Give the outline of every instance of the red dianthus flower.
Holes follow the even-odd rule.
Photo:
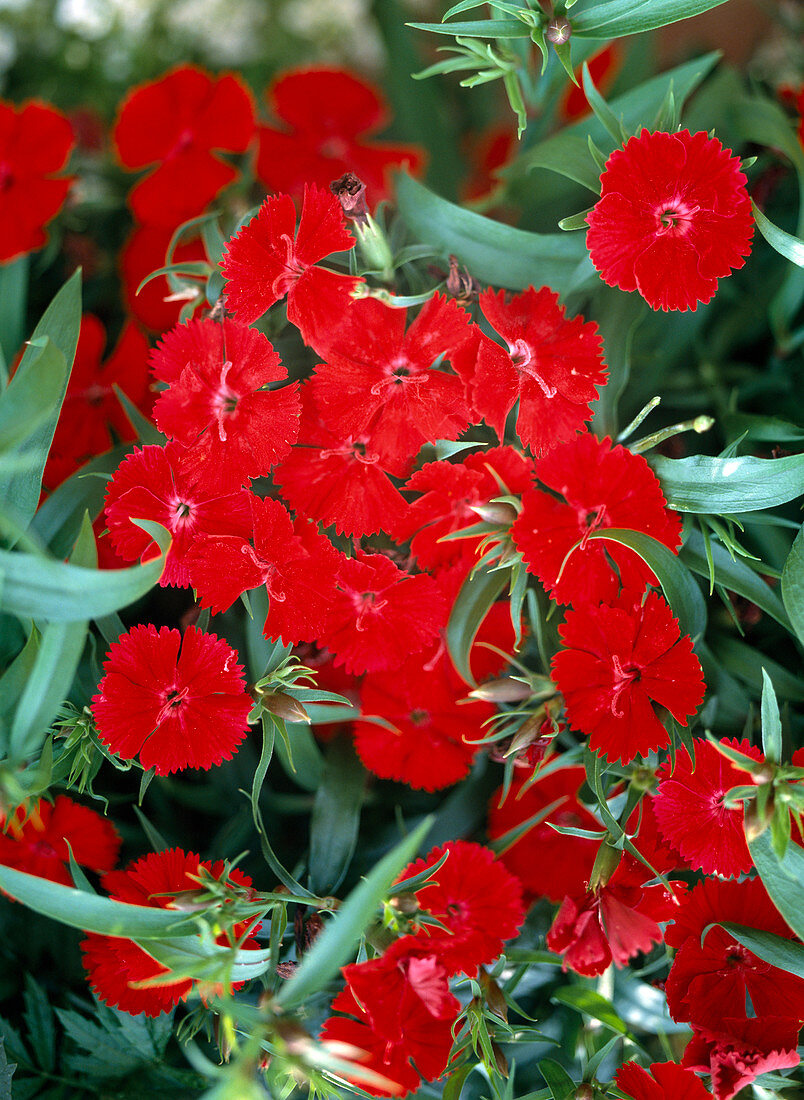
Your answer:
[[[257,177],[271,190],[300,195],[305,184],[312,183],[324,188],[347,172],[355,173],[366,185],[367,201],[371,207],[391,196],[391,171],[403,166],[412,172],[418,171],[423,163],[423,152],[415,146],[378,142],[370,137],[387,125],[389,113],[379,91],[347,71],[331,68],[307,68],[281,73],[267,91],[268,104],[285,127],[262,126],[259,130],[259,149],[256,166]]]
[[[298,434],[300,408],[296,382],[275,390],[269,385],[287,379],[287,373],[269,340],[256,330],[228,319],[220,323],[205,318],[174,327],[153,352],[151,361],[155,377],[169,386],[159,394],[153,413],[159,429],[187,446],[197,441],[206,463],[215,470],[221,484],[237,488],[245,481],[267,474],[272,466],[287,455]]]
[[[354,247],[355,240],[346,228],[341,204],[329,191],[306,185],[299,224],[296,230],[296,210],[292,199],[286,193],[266,198],[256,215],[228,242],[221,265],[227,281],[225,292],[226,305],[243,324],[250,324],[262,316],[269,307],[287,295],[287,319],[298,328],[304,341],[323,353],[352,303],[352,293],[363,280],[315,266],[333,252],[348,251]]]
[[[175,442],[163,447],[151,445],[133,451],[115,471],[106,493],[105,507],[112,545],[119,555],[128,561],[157,556],[158,548],[148,533],[131,521],[135,519],[147,519],[161,524],[171,532],[172,540],[160,581],[161,586],[188,587],[192,579],[187,556],[201,536],[223,534],[248,536],[251,531],[250,495],[246,490],[221,491],[217,470],[204,459],[204,453],[196,448],[187,449]]]
[[[407,784],[415,789],[438,790],[464,778],[481,747],[478,743],[484,734],[483,723],[493,717],[494,709],[490,704],[477,700],[458,703],[467,691],[443,650],[435,659],[426,660],[426,654],[412,657],[399,667],[366,677],[361,688],[360,707],[365,719],[354,723],[355,748],[363,764],[375,775]],[[393,728],[370,721],[373,716],[391,724]]]
[[[0,240],[0,264],[41,247],[48,240],[43,227],[55,217],[63,205],[72,181],[57,175],[66,165],[74,143],[73,131],[68,118],[44,103],[29,102],[19,107],[0,101],[0,220],[3,230]]]
[[[695,738],[695,768],[685,746],[676,753],[673,772],[668,761],[658,772],[659,786],[653,803],[659,827],[663,837],[678,850],[691,869],[726,877],[747,873],[754,865],[745,839],[743,804],[728,809],[724,804],[724,796],[730,789],[750,782],[750,777],[733,763],[708,740]],[[726,739],[724,743],[759,761],[763,759],[763,754],[746,740]]]
[[[587,244],[592,262],[606,283],[626,291],[637,290],[654,310],[696,310],[698,302],[708,303],[716,291],[719,279],[742,267],[750,251],[753,228],[751,205],[739,159],[704,132],[652,133],[644,129],[609,157],[601,177],[601,197],[587,217]]]
[[[567,720],[576,729],[589,735],[590,749],[604,752],[607,760],[628,763],[637,755],[643,756],[669,743],[669,734],[654,711],[653,703],[666,707],[681,725],[687,725],[687,717],[695,712],[703,699],[704,687],[701,668],[688,636],[681,637],[677,621],[665,601],[652,590],[642,603],[626,592],[614,606],[600,605],[567,612],[565,624],[559,629],[565,648],[553,657],[552,674],[564,698]]]
[[[660,884],[646,884],[652,877],[651,871],[627,852],[614,872],[605,884],[579,895],[565,897],[545,940],[550,950],[563,955],[563,970],[570,968],[585,976],[601,975],[612,962],[619,968],[625,967],[630,959],[640,953],[650,951],[653,944],[662,942],[662,932],[658,924],[673,917],[678,910],[678,899],[686,889],[684,883],[674,883],[675,894]]]
[[[265,635],[274,639],[281,636],[286,644],[317,640],[331,609],[338,570],[339,553],[310,521],[299,515],[294,522],[281,502],[249,496],[252,511],[253,547],[244,536],[228,535],[212,537],[196,544],[187,561],[201,604],[216,612],[225,610],[244,592],[265,584],[269,598],[269,608],[264,627]]]
[[[202,211],[215,196],[238,176],[236,170],[221,160],[213,151],[243,152],[248,147],[255,130],[253,101],[247,87],[234,75],[215,78],[195,66],[180,66],[157,80],[133,89],[122,103],[114,129],[113,137],[121,163],[129,169],[138,169],[158,163],[157,167],[135,186],[130,195],[131,208],[139,221],[171,230],[184,219]],[[175,210],[176,195],[182,210]]]
[[[443,358],[455,366],[455,357],[474,359],[475,335],[467,314],[453,300],[437,294],[426,303],[409,327],[405,328],[407,310],[388,307],[376,299],[364,299],[353,303],[334,343],[326,354],[327,362],[317,366],[312,383],[313,396],[324,423],[345,437],[368,433],[368,446],[380,456],[380,460],[395,476],[407,476],[413,458],[425,442],[456,438],[470,425],[470,410],[461,378],[432,366]]]
[[[572,437],[593,416],[589,403],[597,399],[607,376],[602,354],[602,339],[594,322],[584,322],[582,317],[567,318],[565,308],[559,305],[559,296],[546,287],[536,290],[531,286],[521,294],[506,298],[505,292],[488,290],[480,295],[480,307],[488,322],[505,341],[506,348],[484,336],[479,345],[476,365],[472,378],[472,399],[475,408],[503,441],[507,416],[518,401],[516,429],[524,445],[539,454]]]
[[[585,779],[585,770],[581,767],[561,767],[538,777],[534,782],[515,781],[501,805],[502,787],[495,792],[489,804],[488,836],[492,839],[499,838],[556,802],[556,806],[543,821],[533,826],[501,855],[501,861],[522,882],[528,902],[542,896],[559,903],[567,894],[582,894],[591,874],[599,844],[597,840],[560,833],[551,828],[549,823],[565,827],[601,832],[601,824],[578,799],[578,792]]]
[[[447,969],[425,941],[413,936],[405,936],[392,944],[380,958],[344,967],[343,972],[348,987],[332,1002],[334,1010],[352,1015],[365,1022],[373,1033],[384,1040],[389,1057],[411,1058],[424,1079],[434,1080],[445,1070],[452,1045],[452,1026],[460,1010],[459,1002],[449,991]]]
[[[409,655],[421,652],[435,638],[446,620],[446,604],[435,580],[427,574],[408,575],[382,554],[369,554],[359,551],[356,557],[341,561],[331,610],[318,642],[336,654],[336,664],[343,664],[349,673],[376,672],[398,668]]]
[[[40,799],[26,815],[22,806],[8,818],[0,817],[0,864],[66,885],[74,885],[70,874],[68,843],[77,864],[95,871],[110,871],[115,864],[121,841],[113,824],[103,816],[63,795],[58,795],[53,803]]]
[[[489,849],[475,843],[455,840],[434,849],[425,857],[412,863],[401,872],[399,881],[419,875],[435,865],[443,855],[448,854],[445,863],[430,875],[435,883],[415,891],[420,909],[426,911],[444,926],[423,925],[419,933],[421,939],[428,943],[451,974],[463,972],[471,976],[476,974],[478,966],[492,963],[503,949],[503,943],[516,935],[524,918],[520,883],[494,856]]]
[[[667,945],[678,948],[665,987],[670,1014],[676,1021],[689,1021],[697,1027],[718,1029],[725,1017],[745,1018],[746,992],[757,1016],[781,1015],[804,1021],[804,980],[769,964],[741,945],[723,928],[710,926],[730,922],[793,939],[793,934],[772,903],[761,880],[726,881],[710,878],[696,885],[683,902],[665,936]]]
[[[476,550],[483,536],[441,542],[444,537],[481,521],[485,507],[493,499],[506,493],[522,493],[529,487],[533,462],[512,447],[501,447],[478,452],[457,463],[442,461],[427,463],[415,472],[405,485],[407,491],[421,494],[410,506],[402,522],[388,523],[386,528],[397,541],[406,541],[412,536],[411,549],[421,568],[437,569],[462,559],[474,562]]]
[[[171,972],[132,940],[90,933],[81,944],[84,965],[92,989],[102,1002],[135,1015],[157,1016],[184,1000],[198,982],[189,978],[178,978],[172,982],[163,981]],[[105,875],[101,883],[113,899],[131,904],[167,909],[177,908],[177,895],[200,890],[199,878],[202,867],[220,881],[226,868],[222,860],[212,864],[177,848],[150,854],[130,864],[127,869]],[[216,941],[222,946],[233,944],[248,932],[248,922],[240,922]],[[237,887],[251,887],[251,879],[235,869],[229,872],[228,882]],[[258,943],[249,936],[242,944],[243,949],[258,949]],[[158,983],[140,988],[134,984],[151,980],[159,979]]]
[[[223,640],[189,626],[183,637],[176,629],[135,626],[111,645],[97,695],[91,701],[100,740],[125,760],[138,756],[144,770],[153,767],[159,776],[189,767],[207,769],[231,758],[246,734],[252,701],[245,689],[242,666],[236,663],[238,654]]]
[[[680,543],[680,521],[678,515],[667,509],[659,482],[643,457],[632,453],[620,445],[612,446],[610,439],[598,440],[588,432],[558,446],[535,462],[535,478],[552,492],[535,489],[523,495],[522,510],[512,528],[512,537],[530,572],[537,575],[554,601],[579,605],[607,602],[617,596],[621,587],[638,589],[658,581],[639,555],[619,544],[588,539],[593,532],[612,527],[645,532],[675,551]],[[616,564],[620,579],[612,570],[610,560]]]
[[[393,531],[407,513],[408,505],[382,465],[378,454],[371,448],[367,431],[345,437],[324,424],[314,406],[311,397],[310,384],[302,388],[302,413],[298,441],[287,458],[274,470],[273,477],[283,496],[292,507],[327,526],[333,525],[337,533],[358,536],[376,533],[382,529]]]

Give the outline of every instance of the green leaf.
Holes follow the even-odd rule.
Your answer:
[[[609,39],[650,31],[700,14],[721,5],[726,0],[609,0],[609,2],[596,4],[572,18],[573,37],[584,38]]]
[[[729,636],[724,635],[712,639],[712,650],[727,670],[747,684],[759,695],[762,691],[763,683],[760,667],[760,659],[772,683],[777,696],[796,702],[804,701],[804,679],[800,678],[778,663],[765,655],[759,655],[754,647]]]
[[[100,934],[141,940],[185,936],[197,928],[198,915],[189,915],[174,911],[135,905],[115,901],[0,865],[0,888],[17,900],[40,914],[72,927]]]
[[[417,854],[421,842],[432,825],[432,818],[428,817],[378,862],[357,888],[351,892],[330,922],[304,957],[294,976],[280,990],[275,1002],[286,1011],[304,1004],[313,994],[323,989],[354,956],[361,935],[375,917],[379,906],[399,873]]]
[[[774,851],[769,829],[748,844],[756,868],[772,901],[790,928],[800,939],[804,939],[804,907],[801,902],[804,895],[804,849],[794,843],[788,845],[784,856],[781,860]]]
[[[39,1065],[47,1073],[53,1072],[56,1063],[55,1056],[55,1030],[53,1014],[44,991],[30,975],[26,974],[24,997],[25,1008],[23,1015],[33,1049]]]
[[[464,209],[441,198],[402,172],[397,177],[397,204],[400,215],[414,237],[439,247],[444,255],[453,254],[480,281],[515,290],[521,290],[532,284],[549,285],[555,292],[564,293],[569,288],[580,264],[588,258],[584,238],[575,235],[530,233],[513,228]]]
[[[741,944],[760,958],[775,967],[804,979],[804,946],[790,939],[768,932],[725,921],[721,926]]]
[[[710,540],[710,550],[715,583],[751,601],[789,630],[790,624],[784,606],[776,593],[752,568],[739,558],[733,559],[725,548],[717,542]],[[680,553],[681,560],[697,574],[709,580],[710,570],[703,537],[699,531],[692,531],[688,535]]]
[[[624,143],[627,137],[619,120],[597,89],[590,74],[587,62],[584,62],[582,69],[583,88],[587,101],[595,116],[608,133],[617,146]]]
[[[23,761],[41,745],[49,726],[69,692],[83,651],[89,622],[85,619],[73,622],[47,623],[42,631],[35,662],[19,699],[10,734],[10,755],[13,760]],[[90,569],[97,566],[97,550],[90,520],[87,514],[70,560],[72,564]]]
[[[310,854],[309,865],[312,891],[320,896],[333,894],[343,880],[354,853],[357,841],[366,775],[365,769],[356,755],[350,738],[339,736],[330,743],[326,751],[323,777],[314,799],[310,827]]]
[[[19,617],[52,622],[74,622],[100,617],[127,606],[148,592],[158,581],[162,573],[168,541],[164,538],[165,547],[160,557],[145,564],[123,569],[102,571],[89,569],[62,562],[48,560],[31,554],[6,551],[0,551],[0,576],[2,580],[2,609]]]
[[[0,452],[14,449],[34,434],[39,427],[59,409],[66,381],[67,365],[63,355],[48,337],[43,337],[33,346],[35,350],[25,375],[18,370],[0,397]]]
[[[288,776],[305,789],[312,792],[317,791],[321,783],[324,772],[324,761],[320,747],[309,726],[305,723],[286,721],[277,718],[276,725],[280,735],[275,744],[276,755]]]
[[[542,1058],[538,1063],[538,1069],[548,1086],[553,1100],[570,1100],[576,1093],[576,1084],[561,1065],[552,1059]]]
[[[781,763],[782,751],[782,731],[778,705],[772,682],[765,668],[762,668],[763,688],[762,687],[761,705],[762,748],[766,759],[775,763]]]
[[[24,527],[29,523],[36,510],[40,495],[42,476],[47,456],[53,437],[77,344],[81,317],[81,271],[77,270],[55,296],[40,320],[23,355],[14,380],[19,386],[27,387],[32,369],[43,352],[42,343],[46,338],[63,359],[64,365],[60,395],[52,407],[50,415],[45,419],[17,450],[18,455],[31,460],[30,464],[13,472],[0,497],[11,506],[15,519]],[[56,371],[55,363],[50,369]]]
[[[776,252],[799,267],[804,267],[804,241],[778,227],[767,218],[752,200],[751,204],[758,229],[764,238]]]
[[[782,601],[793,629],[800,642],[804,645],[804,525],[801,526],[783,568],[780,585]]]
[[[748,512],[766,509],[794,500],[804,492],[804,453],[776,459],[762,459],[751,456],[726,458],[698,455],[682,459],[670,459],[660,456],[651,457],[650,463],[660,481],[669,507],[682,512],[727,515],[737,512]]]
[[[0,264],[0,356],[5,364],[11,364],[24,339],[26,306],[29,274],[30,255],[25,255],[14,261]]]
[[[601,995],[593,990],[582,986],[568,986],[553,993],[551,1000],[571,1007],[595,1020],[599,1021],[613,1030],[624,1035],[629,1033],[629,1027],[620,1017],[611,1002]]]
[[[211,265],[206,261],[185,261],[180,263],[171,263],[157,269],[145,277],[137,287],[136,294],[140,293],[145,286],[153,280],[161,276],[176,275],[174,276],[186,275],[196,277],[200,276],[207,278],[211,272]]]
[[[596,194],[600,193],[599,171],[589,154],[588,139],[611,152],[612,144],[602,123],[592,116],[564,128],[558,133],[536,144],[500,174],[506,179],[513,180],[521,177],[534,168],[546,168],[572,179],[584,186]],[[718,53],[710,53],[650,79],[608,102],[610,109],[628,132],[633,133],[652,115],[659,112],[671,85],[678,108],[710,71],[720,56]]]
[[[446,638],[448,651],[454,667],[464,681],[469,684],[476,684],[470,668],[471,649],[479,628],[490,608],[507,583],[508,577],[504,570],[495,571],[479,570],[464,581],[452,609],[447,627]]]
[[[720,419],[728,439],[742,438],[775,444],[792,442],[797,443],[804,441],[804,428],[778,417],[746,413],[727,413]]]
[[[166,436],[158,430],[151,420],[144,415],[122,390],[119,386],[115,384],[113,390],[129,421],[137,433],[137,437],[142,444],[164,446],[167,440]]]
[[[514,19],[504,19],[500,20],[482,20],[448,23],[426,23],[410,22],[406,24],[409,28],[454,36],[489,38],[527,38],[531,35],[529,28],[521,21]]]
[[[642,532],[628,530],[604,529],[593,533],[590,538],[614,541],[631,549],[641,557],[657,576],[667,600],[678,619],[682,634],[689,634],[695,643],[705,634],[707,620],[706,605],[699,586],[684,563],[668,547]]]

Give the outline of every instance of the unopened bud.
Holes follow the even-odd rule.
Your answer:
[[[594,1100],[594,1089],[589,1083],[581,1083],[576,1090],[574,1094],[575,1100]]]
[[[297,699],[282,692],[274,692],[261,695],[261,701],[264,709],[284,720],[311,724],[311,719],[305,708]]]
[[[491,1012],[505,1022],[507,1022],[508,1017],[507,1013],[508,1007],[500,987],[496,981],[489,975],[481,969],[480,974],[480,980],[487,1006]]]
[[[369,216],[369,211],[366,200],[366,186],[354,173],[348,172],[330,184],[330,190],[340,203],[346,217],[358,224],[366,224]]]
[[[509,1073],[509,1069],[507,1060],[502,1050],[494,1040],[491,1040],[491,1046],[495,1064],[497,1071],[502,1077],[507,1078]]]
[[[744,830],[747,842],[751,843],[764,833],[771,823],[773,812],[772,798],[768,802],[764,811],[760,811],[756,799],[747,804],[744,811]]]
[[[589,888],[592,893],[606,886],[617,869],[622,859],[622,851],[613,847],[607,838],[602,842],[597,854],[590,877]]]
[[[568,20],[564,18],[558,18],[551,21],[548,25],[546,29],[545,35],[548,41],[555,45],[561,45],[567,42],[571,36],[571,26]]]
[[[488,702],[517,702],[522,701],[530,697],[532,690],[528,684],[509,677],[504,677],[499,679],[487,681],[468,693],[472,698]]]
[[[295,961],[291,961],[278,963],[276,967],[276,975],[285,980],[291,979],[295,975],[298,965]]]
[[[763,762],[751,770],[751,778],[753,783],[758,786],[763,786],[773,781],[777,770],[775,766],[768,762]]]
[[[470,510],[480,517],[483,521],[507,527],[511,525],[516,519],[518,514],[516,509],[511,503],[490,501],[476,505],[470,505]]]
[[[391,900],[391,905],[401,914],[408,916],[415,914],[419,909],[419,903],[414,893],[403,893],[395,896]]]

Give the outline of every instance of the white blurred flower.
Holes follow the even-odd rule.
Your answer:
[[[115,13],[110,0],[58,0],[54,15],[54,21],[61,28],[74,32],[84,38],[92,40],[101,38],[108,34],[114,25]]]
[[[371,16],[369,0],[288,0],[280,11],[279,18],[288,31],[299,37],[310,41],[318,47],[319,57],[336,62],[350,62],[365,70],[376,70],[382,67],[384,59],[384,48],[375,24]]]
[[[15,35],[9,30],[5,28],[0,28],[0,73],[8,68],[15,62],[17,55],[17,45]]]

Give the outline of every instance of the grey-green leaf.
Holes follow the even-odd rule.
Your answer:
[[[650,463],[661,483],[669,507],[685,512],[726,515],[767,509],[794,500],[804,492],[804,453],[776,459],[762,459],[751,456],[724,458],[701,455],[680,459],[670,459],[660,456],[651,457]]]
[[[584,237],[572,234],[538,234],[516,229],[467,210],[440,197],[404,173],[397,176],[397,204],[400,215],[414,236],[441,249],[444,256],[453,254],[482,282],[519,291],[530,285],[540,286],[547,285],[561,294],[571,287],[579,266],[588,258]],[[593,281],[598,280],[592,268]]]

